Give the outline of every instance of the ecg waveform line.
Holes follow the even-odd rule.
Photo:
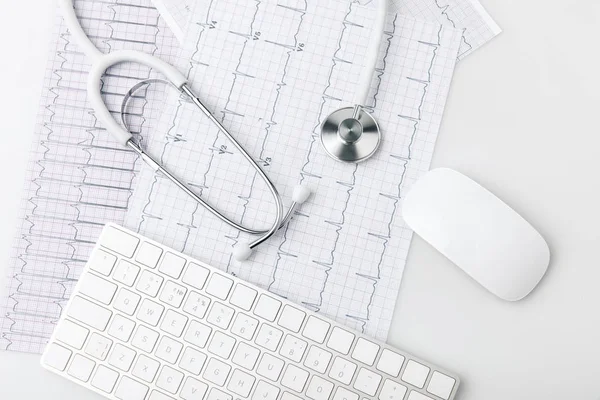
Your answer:
[[[24,192],[21,214],[21,223],[16,236],[11,264],[7,269],[8,280],[2,297],[2,319],[0,325],[0,349],[41,353],[99,234],[105,221],[123,222],[130,200],[136,171],[136,154],[119,146],[97,122],[93,112],[85,102],[88,62],[63,24],[61,17],[57,16],[54,41],[49,56],[43,94],[29,162],[29,183]],[[141,50],[170,60],[177,50],[177,44],[160,20],[157,11],[148,4],[119,1],[96,2],[89,0],[76,0],[75,7],[82,25],[103,52],[124,48]],[[120,65],[109,70],[103,79],[102,93],[113,116],[118,116],[120,100],[129,87],[138,80],[152,77],[148,68],[136,65]],[[136,108],[127,113],[135,135],[139,140],[155,114],[147,98],[151,93],[144,91],[134,97]]]

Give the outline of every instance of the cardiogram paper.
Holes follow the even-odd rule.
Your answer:
[[[179,64],[206,105],[253,155],[276,185],[286,204],[290,204],[293,187],[301,182],[315,193],[276,236],[257,248],[251,259],[241,264],[231,258],[232,246],[249,238],[214,218],[165,178],[149,168],[142,169],[126,220],[126,226],[165,244],[359,330],[384,340],[387,336],[412,234],[401,219],[400,199],[412,182],[428,170],[462,36],[462,30],[390,14],[376,77],[373,81],[370,106],[382,129],[383,141],[375,157],[361,164],[345,164],[329,158],[319,144],[320,123],[333,110],[351,104],[370,39],[374,10],[346,1],[265,0],[261,1],[212,0],[199,2],[194,11]],[[168,104],[148,149],[197,192],[238,221],[253,227],[267,227],[273,220],[273,204],[266,186],[221,133],[189,102],[176,98]]]
[[[90,62],[68,33],[61,16],[57,12],[55,38],[51,46],[30,157],[17,230],[10,263],[4,271],[6,282],[0,304],[0,349],[41,353],[105,223],[109,221],[122,223],[133,191],[137,156],[116,142],[96,120],[87,100],[86,83]],[[134,49],[158,56],[169,62],[179,50],[178,43],[148,0],[107,1],[75,0],[75,7],[84,28],[103,52],[119,49]],[[104,79],[103,93],[109,108],[117,118],[123,94],[139,80],[155,76],[145,67],[134,64],[125,64],[110,69]],[[127,118],[136,137],[148,134],[159,108],[151,97],[162,94],[142,90],[137,93]]]
[[[392,13],[397,13],[405,16],[428,21],[433,21],[459,29],[463,29],[463,35],[458,57],[462,59],[492,39],[502,31],[478,0],[384,0],[390,2],[389,8]],[[162,13],[168,16],[167,22],[170,28],[177,33],[177,37],[184,37],[194,8],[195,0],[153,0]],[[358,2],[373,7],[377,6],[381,0],[363,0]]]

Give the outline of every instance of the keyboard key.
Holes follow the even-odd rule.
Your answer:
[[[246,311],[249,311],[254,303],[258,292],[250,287],[238,283],[234,289],[230,301],[230,303]]]
[[[259,324],[259,321],[242,313],[238,313],[232,326],[231,331],[234,335],[238,336],[246,340],[251,340]]]
[[[415,391],[411,391],[407,399],[408,400],[435,400],[430,397],[422,394]]]
[[[324,341],[331,325],[327,322],[320,319],[314,316],[310,316],[307,321],[302,334],[303,336],[316,342],[322,344]]]
[[[326,351],[322,349],[312,345],[304,362],[304,365],[313,370],[322,374],[324,374],[327,368],[332,357],[332,353]]]
[[[255,381],[255,377],[249,374],[238,369],[235,369],[232,374],[231,378],[227,387],[228,390],[244,398],[248,397],[251,391]]]
[[[288,359],[295,362],[299,362],[302,358],[307,347],[307,342],[304,341],[292,335],[288,334],[285,338],[280,350],[279,354]]]
[[[79,296],[75,296],[71,301],[67,311],[67,315],[78,321],[95,329],[100,331],[104,331],[111,316],[112,312],[90,301]]]
[[[228,359],[235,345],[236,341],[235,339],[219,331],[216,331],[208,347],[208,351],[213,354],[218,356],[224,359]]]
[[[117,289],[117,285],[88,272],[89,273],[84,273],[79,282],[79,292],[97,301],[107,305],[111,302],[114,295]]]
[[[309,376],[308,372],[292,364],[288,364],[288,365],[281,380],[281,385],[299,393],[302,392],[307,381]]]
[[[210,391],[208,396],[206,400],[232,400],[233,398],[232,396],[219,390],[213,387]]]
[[[187,323],[188,319],[187,317],[172,310],[167,310],[164,318],[161,324],[161,329],[166,332],[176,337],[180,337]]]
[[[342,354],[347,355],[352,345],[355,335],[343,329],[338,327],[334,327],[326,346]]]
[[[99,334],[94,332],[91,336],[85,348],[85,353],[97,359],[101,360],[105,360],[111,347],[113,342],[109,339]]]
[[[95,362],[88,358],[83,356],[80,354],[76,354],[74,357],[68,370],[68,374],[73,377],[81,381],[86,382],[88,381],[90,377],[95,366]]]
[[[229,374],[231,367],[227,364],[215,358],[211,358],[208,363],[204,372],[203,378],[214,384],[218,386],[223,386]]]
[[[159,291],[164,279],[162,277],[147,270],[143,270],[141,275],[136,287],[137,290],[147,295],[155,298]]]
[[[109,276],[117,260],[116,256],[100,249],[96,249],[87,264],[91,270],[93,270],[105,276]]]
[[[404,362],[405,358],[401,355],[388,349],[384,349],[377,364],[377,369],[390,375],[396,377],[398,376]]]
[[[167,336],[163,336],[158,344],[157,349],[155,353],[156,357],[169,363],[173,364],[176,362],[183,347],[182,344]]]
[[[257,383],[255,391],[252,397],[252,400],[277,400],[280,390],[279,388],[264,381],[261,380]]]
[[[293,332],[297,333],[300,329],[307,313],[289,305],[286,305],[283,309],[281,315],[277,324]]]
[[[130,287],[134,284],[136,278],[140,270],[140,267],[125,260],[120,260],[115,271],[113,275],[114,280],[123,284]]]
[[[136,256],[136,261],[148,267],[153,269],[155,268],[162,253],[162,249],[152,244],[147,242],[143,242],[140,247]]]
[[[208,385],[193,378],[188,377],[185,382],[181,391],[180,397],[185,400],[202,400],[208,390]]]
[[[139,242],[138,238],[112,226],[108,225],[104,229],[102,234],[101,243],[103,246],[128,258],[132,257]]]
[[[353,386],[356,389],[370,396],[374,396],[377,390],[382,379],[381,375],[378,374],[365,368],[361,368],[357,376]]]
[[[152,326],[156,326],[163,312],[164,308],[163,306],[148,299],[144,299],[138,311],[137,316],[138,319]]]
[[[281,306],[281,301],[277,300],[270,296],[263,294],[260,297],[254,310],[254,314],[267,320],[271,322],[274,321]]]
[[[430,370],[431,369],[413,360],[409,360],[402,376],[402,381],[406,382],[418,388],[423,388],[428,375]]]
[[[233,317],[235,311],[231,308],[220,303],[216,302],[211,309],[207,318],[207,321],[211,324],[216,326],[222,329],[227,329]]]
[[[367,365],[372,366],[377,356],[380,346],[363,338],[359,338],[352,353],[352,358],[357,360]]]
[[[118,310],[128,315],[133,315],[141,298],[141,296],[135,293],[124,288],[121,288],[116,297],[113,306],[117,310]]]
[[[109,336],[111,336],[127,343],[135,327],[135,322],[132,321],[120,315],[115,315],[111,323],[107,332]]]
[[[204,364],[207,358],[205,354],[198,351],[190,347],[186,347],[186,348],[180,361],[179,366],[182,369],[195,375],[199,375]]]
[[[149,400],[175,400],[175,399],[162,393],[158,391],[154,390],[155,391],[152,391],[148,399]]]
[[[359,399],[359,395],[341,386],[337,388],[337,389],[332,400],[357,400]],[[387,399],[381,399],[380,397],[380,400],[389,400]],[[388,399],[391,400],[393,399]]]
[[[257,360],[260,354],[259,350],[241,341],[236,349],[236,350],[232,359],[233,363],[242,367],[248,370],[253,370]]]
[[[427,391],[432,394],[445,400],[449,399],[453,389],[456,382],[453,378],[447,376],[437,371],[435,371],[432,375],[430,382],[427,388]]]
[[[172,253],[167,252],[163,258],[159,267],[159,271],[175,279],[178,279],[182,272],[185,265],[186,261],[185,259]]]
[[[187,290],[186,288],[171,281],[167,281],[163,288],[160,296],[160,300],[175,308],[179,308],[182,302]]]
[[[260,328],[255,341],[256,344],[267,349],[271,351],[275,351],[279,344],[283,335],[282,331],[271,326],[267,324],[263,323]]]
[[[205,347],[212,330],[212,328],[197,321],[193,320],[190,324],[184,336],[184,340],[189,343],[201,348]]]
[[[92,379],[91,384],[98,389],[107,393],[111,393],[114,387],[119,376],[117,372],[103,365],[99,365],[93,378]]]
[[[209,275],[209,270],[206,268],[194,263],[189,263],[189,264],[183,276],[182,281],[187,284],[199,290],[203,288]]]
[[[76,349],[81,349],[87,337],[89,330],[69,320],[65,320],[57,326],[55,334],[56,340],[66,344]]]
[[[135,351],[121,344],[116,344],[110,356],[108,361],[110,365],[125,372],[129,370],[131,366],[136,355]]]
[[[156,382],[156,386],[168,392],[173,394],[177,393],[182,381],[184,376],[181,372],[174,369],[168,366],[164,366],[159,374]]]
[[[329,399],[334,387],[333,383],[329,382],[318,376],[313,376],[309,384],[306,392],[306,396],[311,399],[316,400],[325,400]]]
[[[259,363],[256,373],[274,382],[278,381],[279,377],[284,366],[284,361],[271,355],[272,354],[264,353]]]
[[[160,363],[157,361],[142,354],[138,357],[132,370],[132,375],[147,382],[152,382],[158,370]]]
[[[303,400],[303,399],[286,391],[282,395],[281,400]]]
[[[44,356],[43,363],[51,367],[60,371],[64,371],[73,351],[54,343],[52,343],[47,346]]]
[[[119,383],[115,392],[115,397],[119,399],[126,400],[144,400],[145,397],[149,389],[147,386],[140,383],[126,376],[124,376]]]
[[[336,357],[329,373],[329,377],[330,377],[346,385],[350,383],[353,377],[357,367],[357,365],[351,362],[340,357]]]
[[[386,379],[379,395],[379,400],[403,400],[405,395],[408,389],[403,385],[399,383],[393,381],[389,379]]]
[[[222,300],[226,299],[230,291],[233,284],[233,280],[226,277],[217,273],[213,273],[208,282],[206,289],[207,293],[216,297]]]
[[[190,314],[199,319],[203,319],[209,307],[211,299],[194,291],[191,291],[183,307],[183,311]]]
[[[160,334],[142,325],[140,325],[135,333],[131,343],[135,347],[148,353],[152,352],[152,351]]]

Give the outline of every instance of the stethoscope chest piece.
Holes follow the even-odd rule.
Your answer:
[[[351,107],[345,107],[337,110],[330,114],[323,123],[321,128],[321,143],[328,154],[336,160],[347,162],[358,162],[366,160],[374,154],[378,148],[381,140],[381,135],[379,127],[375,119],[367,112],[363,109],[358,109]]]

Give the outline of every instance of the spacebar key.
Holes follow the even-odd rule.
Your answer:
[[[100,331],[104,331],[111,316],[112,312],[79,296],[75,296],[70,303],[67,313],[69,316],[81,322]]]

